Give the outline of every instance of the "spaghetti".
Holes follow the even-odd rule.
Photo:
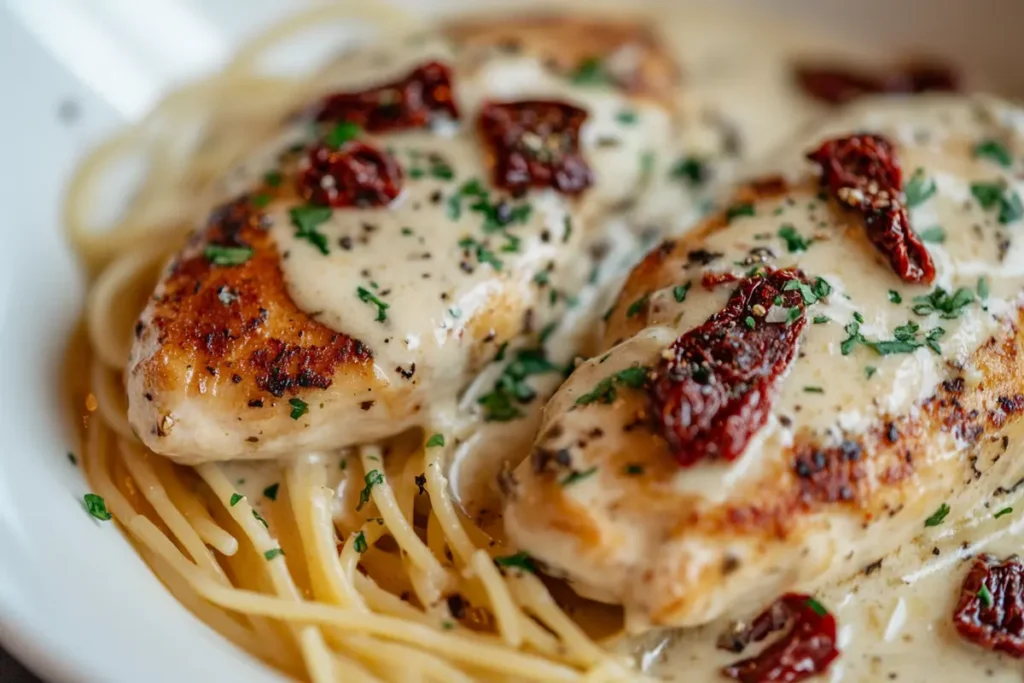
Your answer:
[[[86,406],[82,438],[84,468],[91,485],[159,579],[193,613],[235,645],[290,676],[319,683],[332,681],[637,680],[631,661],[603,648],[557,604],[545,584],[523,564],[496,560],[515,552],[474,525],[452,502],[444,466],[451,448],[426,446],[423,433],[405,434],[383,445],[366,445],[342,461],[322,453],[298,454],[284,466],[284,482],[263,514],[239,492],[222,465],[177,466],[150,451],[137,440],[127,420],[123,384],[133,323],[152,289],[162,264],[180,247],[196,217],[209,209],[200,198],[237,161],[252,137],[272,128],[309,88],[308,79],[262,76],[259,63],[275,47],[325,20],[358,18],[391,28],[409,26],[408,18],[362,3],[357,13],[334,6],[319,8],[288,20],[248,44],[220,74],[172,93],[143,121],[100,146],[79,168],[68,193],[64,216],[69,240],[92,278],[85,311],[87,357],[72,362],[89,369],[88,384],[75,397]],[[145,177],[124,214],[106,231],[92,231],[88,220],[100,188],[122,163],[145,161]],[[413,481],[423,472],[422,492]]]

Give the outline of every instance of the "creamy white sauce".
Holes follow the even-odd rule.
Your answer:
[[[528,452],[545,400],[562,381],[558,374],[529,378],[538,396],[516,421],[480,423],[476,400],[492,386],[503,364],[487,364],[498,348],[479,358],[466,358],[462,347],[472,320],[492,307],[495,282],[489,267],[470,258],[473,274],[459,269],[466,257],[457,240],[479,236],[479,216],[465,210],[454,220],[430,195],[486,175],[471,124],[449,130],[450,139],[421,132],[387,136],[385,142],[404,165],[436,149],[456,174],[453,181],[406,178],[405,192],[388,212],[340,210],[321,228],[332,248],[326,258],[296,236],[284,211],[274,214],[273,235],[285,257],[282,262],[290,293],[299,305],[327,325],[362,340],[375,352],[375,372],[391,384],[398,383],[397,368],[418,367],[418,380],[438,387],[432,419],[446,421],[461,439],[449,479],[464,507],[473,513],[493,512],[497,502],[494,481],[505,462],[513,466]],[[666,171],[677,158],[710,159],[717,182],[738,174],[737,161],[762,154],[823,110],[792,86],[788,61],[794,54],[837,53],[834,43],[815,34],[710,14],[659,17],[660,32],[679,57],[686,75],[681,125],[672,144],[651,145],[650,139],[666,141],[668,122],[658,110],[636,107],[637,125],[621,125],[622,98],[606,92],[580,92],[527,59],[494,62],[457,89],[467,123],[483,98],[551,97],[577,103],[591,112],[582,139],[601,183],[592,192],[594,204],[608,205],[635,193],[645,163],[651,164],[649,194],[633,220],[664,234],[688,228],[699,212]],[[843,656],[830,674],[831,681],[907,681],[1020,680],[1019,665],[960,642],[947,620],[965,567],[956,558],[962,543],[985,544],[1000,555],[1015,550],[1024,534],[1015,514],[993,521],[985,508],[950,529],[929,530],[922,541],[905,547],[873,574],[824,589],[820,595],[841,623]],[[774,417],[744,457],[725,472],[679,475],[679,491],[707,491],[710,499],[727,496],[730,483],[756,471],[758,450],[787,444],[797,429],[858,431],[880,412],[904,411],[934,390],[943,360],[924,348],[913,354],[869,359],[861,348],[849,362],[798,363],[785,384],[778,413],[793,419],[787,428]],[[856,311],[872,311],[861,332],[883,338],[911,318],[906,306],[888,306],[876,279],[885,277],[907,300],[928,290],[902,286],[894,276],[880,275],[869,247],[852,259],[846,243],[827,237],[839,228],[811,196],[805,204],[784,208],[778,217],[769,203],[709,244],[732,257],[761,242],[754,235],[776,232],[781,221],[816,239],[813,274],[825,277],[835,290],[828,303],[808,310],[835,322],[808,326],[801,348],[821,359],[835,358],[845,325]],[[642,240],[621,224],[597,282],[580,290],[593,264],[582,255],[590,242],[578,228],[570,249],[553,245],[542,234],[562,235],[567,201],[548,192],[533,193],[530,219],[512,229],[522,247],[505,275],[527,289],[534,274],[554,262],[552,286],[580,292],[577,308],[541,311],[537,326],[562,321],[547,345],[551,361],[568,365],[577,354],[590,355],[594,329],[629,264],[642,253]],[[995,329],[996,318],[1012,309],[1024,267],[1021,239],[999,264],[967,232],[950,232],[943,246],[930,245],[944,287],[974,286],[982,274],[992,279],[987,311],[973,309],[961,319],[945,322],[944,357],[964,357]],[[662,639],[655,635],[623,647],[645,649],[650,671],[674,680],[717,680],[716,668],[737,658],[713,649],[722,622]],[[696,284],[682,307],[663,291],[651,295],[663,323],[637,356],[626,355],[622,368],[701,322],[725,300],[722,291],[704,292]],[[445,48],[428,40],[386,64],[370,55],[331,74],[338,87],[357,89],[394,78],[425,59],[449,56]],[[955,173],[934,173],[939,195],[913,212],[914,225],[937,224],[971,197],[959,167]],[[242,493],[259,507],[266,505],[264,488],[284,479],[278,464],[231,464],[231,475]],[[240,189],[271,167],[276,154],[304,135],[292,129],[227,183]],[[387,324],[376,322],[374,308],[356,297],[357,287],[368,288],[389,304]],[[723,153],[722,127],[738,129],[743,143],[733,156]],[[936,161],[913,152],[904,159],[907,176],[918,164],[934,166]],[[774,237],[767,241],[785,263],[797,262]],[[603,136],[614,135],[623,143],[608,149],[596,143]],[[358,244],[358,255],[337,245],[346,236]],[[808,402],[807,386],[821,386],[825,393]],[[344,495],[342,467],[331,485]],[[988,178],[992,169],[978,167],[967,174]],[[863,379],[868,361],[877,369],[870,382]],[[580,377],[598,378],[614,368],[609,366]],[[465,379],[483,370],[465,392]],[[592,234],[608,226],[585,226]]]
[[[953,627],[952,615],[960,593],[960,586],[976,555],[985,551],[1001,558],[1021,552],[1024,542],[1024,496],[1019,492],[993,496],[965,514],[952,513],[941,525],[922,529],[922,536],[893,554],[878,557],[853,578],[823,587],[815,595],[837,619],[840,657],[820,680],[835,683],[864,683],[890,680],[905,683],[924,683],[972,681],[1017,682],[1021,678],[1022,664],[1005,655],[991,652],[963,640]],[[739,655],[717,649],[714,642],[730,627],[732,618],[747,619],[758,612],[755,606],[700,628],[655,634],[620,644],[621,649],[636,653],[648,672],[671,681],[720,681],[717,671],[723,666],[760,651],[756,643]]]

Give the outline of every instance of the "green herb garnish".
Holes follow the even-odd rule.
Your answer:
[[[790,253],[801,252],[806,251],[808,247],[812,244],[813,239],[805,239],[791,224],[786,224],[781,226],[777,234],[785,242],[787,249]]]
[[[1005,146],[998,141],[989,139],[981,142],[976,145],[973,150],[974,156],[978,158],[987,158],[992,160],[1004,168],[1008,168],[1012,166],[1013,160],[1012,156]]]
[[[368,549],[368,545],[363,531],[359,531],[354,537],[354,547],[355,551],[361,554],[365,553]]]
[[[942,523],[950,511],[950,508],[944,501],[940,506],[931,516],[926,519],[924,523],[926,527],[932,527],[937,526]]]
[[[914,297],[912,309],[916,315],[925,316],[935,313],[944,319],[953,319],[958,317],[962,314],[965,307],[975,302],[975,296],[971,289],[965,287],[961,287],[951,294],[941,287],[937,287],[926,296]]]
[[[896,304],[902,303],[902,297],[898,291],[894,290],[888,290],[888,297],[890,302]]]
[[[263,496],[271,501],[275,501],[279,490],[279,483],[275,483],[263,489]]]
[[[378,322],[383,322],[387,320],[387,309],[391,306],[379,298],[369,290],[361,286],[357,288],[357,295],[361,302],[373,304],[377,309],[377,315],[375,320]]]
[[[586,405],[597,402],[605,404],[611,404],[617,397],[617,386],[624,386],[630,388],[640,388],[644,386],[647,380],[649,368],[642,366],[632,366],[615,373],[601,380],[592,391],[582,395],[576,400],[576,405]]]
[[[925,202],[935,194],[937,190],[935,183],[924,175],[923,169],[918,168],[913,174],[905,188],[906,205],[911,208],[919,205]]]
[[[519,552],[512,555],[502,556],[495,557],[493,561],[497,566],[507,568],[513,568],[528,572],[535,573],[536,569],[531,557],[525,552]]]
[[[90,515],[99,520],[106,521],[112,519],[112,515],[107,509],[104,498],[98,495],[91,493],[84,494],[84,502],[86,509]]]
[[[671,178],[684,180],[687,185],[694,186],[700,185],[707,180],[708,172],[706,163],[701,159],[694,157],[687,157],[677,161],[669,171]]]
[[[818,601],[812,597],[808,597],[806,603],[817,615],[822,616],[827,616],[828,613],[825,607]]]
[[[280,548],[274,548],[265,552],[264,555],[265,559],[268,561],[272,560],[280,556],[284,556],[284,551]]]
[[[427,440],[426,445],[428,448],[444,446],[445,444],[445,439],[444,435],[439,433],[435,433]]]
[[[572,485],[595,474],[598,470],[598,466],[595,466],[583,471],[572,471],[560,480],[559,484],[564,487]]]
[[[360,127],[354,123],[343,121],[336,124],[328,133],[324,139],[325,144],[334,149],[338,149],[344,144],[355,139],[361,131]]]
[[[230,499],[229,503],[232,508],[245,497],[238,493],[233,493]]]
[[[612,80],[600,59],[591,57],[581,60],[575,70],[570,76],[570,80],[576,85],[591,86],[611,85]]]
[[[371,491],[373,486],[384,483],[384,478],[382,473],[378,469],[373,469],[366,473],[364,477],[365,486],[361,491],[356,510],[359,511],[366,504],[370,501]]]
[[[934,226],[918,232],[922,241],[932,243],[944,243],[946,238],[946,231],[940,226]]]
[[[222,266],[234,266],[244,264],[252,258],[253,254],[253,250],[250,246],[232,247],[209,244],[204,248],[204,255],[207,260],[215,265]]]
[[[984,607],[989,609],[994,603],[994,599],[988,587],[983,583],[977,592],[977,596]]]
[[[646,307],[649,301],[649,293],[646,293],[631,304],[626,311],[626,317],[631,318],[641,313]]]
[[[460,248],[474,253],[479,263],[491,265],[494,269],[498,271],[502,270],[503,262],[481,242],[467,236],[459,241]]]
[[[307,204],[294,207],[289,212],[292,224],[297,229],[295,235],[296,239],[305,239],[315,246],[324,256],[329,253],[327,237],[318,230],[319,226],[331,218],[333,212],[330,207]]]
[[[525,380],[530,376],[558,372],[562,369],[547,359],[544,349],[539,348],[517,350],[514,357],[504,369],[496,382],[492,391],[478,399],[478,403],[483,409],[485,421],[504,422],[523,416],[516,404],[524,404],[536,398],[536,393]]]
[[[677,303],[681,303],[685,301],[689,290],[692,286],[692,282],[688,282],[683,285],[677,285],[672,288],[672,292],[674,299]]]
[[[998,220],[1000,224],[1008,224],[1019,220],[1024,214],[1024,207],[1018,194],[1007,186],[1004,181],[982,183],[972,183],[971,188],[972,194],[979,203],[983,209],[987,210],[998,207]]]
[[[1007,507],[1001,509],[994,514],[994,518],[999,518],[1005,515],[1009,514],[1013,512],[1013,507]]]
[[[727,222],[730,223],[736,218],[743,216],[752,216],[756,215],[755,206],[751,203],[734,204],[728,208],[725,215]]]
[[[290,414],[291,419],[297,420],[308,412],[308,404],[301,399],[297,398],[289,398],[289,404],[292,408]]]

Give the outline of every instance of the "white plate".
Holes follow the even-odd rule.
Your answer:
[[[81,305],[81,282],[59,228],[60,194],[69,172],[85,148],[124,121],[138,117],[172,84],[217,66],[240,39],[296,5],[279,0],[8,0],[0,5],[0,192],[0,380],[0,642],[49,680],[115,683],[239,680],[261,683],[283,680],[220,639],[194,619],[167,594],[113,525],[98,523],[83,512],[81,499],[86,487],[81,472],[69,463],[70,434],[62,408],[59,366],[68,334]],[[941,0],[824,3],[814,0],[776,2],[778,12],[812,12],[833,27],[886,43],[927,48],[981,70],[1013,92],[1024,92],[1019,26],[1024,25],[1024,4],[1016,0],[965,1]],[[406,1],[421,10],[471,3]]]

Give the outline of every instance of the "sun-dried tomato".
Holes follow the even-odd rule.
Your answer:
[[[479,120],[479,130],[488,147],[494,184],[519,195],[530,187],[541,188],[550,187],[568,195],[577,195],[592,184],[592,172],[579,151],[579,131],[588,114],[583,109],[558,101],[519,101],[515,102],[486,104],[482,109]]]
[[[912,61],[892,66],[889,70],[873,73],[842,65],[826,64],[799,64],[795,66],[795,75],[802,89],[812,97],[830,104],[842,104],[865,95],[885,93],[898,94],[914,94],[926,92],[954,92],[960,89],[959,75],[949,66],[938,62]]]
[[[300,176],[299,185],[302,195],[313,203],[335,207],[376,207],[388,205],[401,191],[402,173],[396,161],[389,155],[361,142],[349,141],[335,149],[324,143],[311,149],[309,156],[309,166]]]
[[[887,257],[893,269],[902,280],[912,283],[931,283],[935,275],[935,266],[926,247],[911,226],[902,193],[902,169],[896,157],[893,143],[883,136],[871,134],[860,134],[852,136],[827,140],[816,150],[808,154],[808,158],[821,166],[821,182],[841,204],[863,215],[868,237],[880,252]]]
[[[706,322],[676,339],[663,355],[650,388],[651,409],[658,428],[682,466],[691,466],[706,457],[734,461],[743,451],[750,439],[766,422],[776,395],[778,382],[793,359],[799,336],[805,325],[805,301],[798,287],[807,287],[804,275],[796,269],[766,270],[762,273],[743,279],[723,309],[710,317]]]
[[[836,620],[818,602],[808,595],[790,593],[782,596],[771,606],[755,618],[748,628],[729,639],[735,651],[742,651],[750,642],[759,642],[769,635],[789,625],[786,633],[755,656],[724,667],[721,673],[743,683],[793,683],[823,673],[840,654],[836,646]]]
[[[426,127],[438,118],[459,119],[459,114],[453,95],[450,72],[446,66],[437,62],[429,62],[417,68],[402,79],[363,91],[334,93],[324,98],[311,112],[312,117],[321,122],[347,122],[356,124],[372,133]]]
[[[1003,652],[1017,658],[1024,657],[1024,566],[1018,556],[1012,555],[1002,562],[990,554],[982,554],[976,558],[962,585],[960,597],[953,615],[954,626],[964,639],[988,649]]]

